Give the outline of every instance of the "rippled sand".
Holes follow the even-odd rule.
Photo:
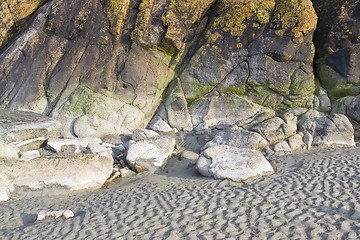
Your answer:
[[[360,148],[331,148],[299,153],[287,156],[280,156],[269,159],[276,170],[275,174],[259,178],[245,184],[211,179],[199,176],[195,170],[187,168],[187,164],[177,160],[171,162],[167,173],[152,175],[139,175],[125,183],[114,182],[105,189],[53,196],[35,196],[24,199],[11,201],[0,204],[0,239],[184,239],[360,239]],[[70,209],[76,214],[73,219],[48,219],[42,222],[34,223],[35,213],[41,209],[50,210]]]

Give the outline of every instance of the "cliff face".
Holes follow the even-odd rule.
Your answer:
[[[80,137],[104,135],[110,133],[126,133],[145,126],[153,116],[163,97],[168,84],[175,79],[178,86],[176,106],[185,112],[202,102],[225,95],[228,102],[240,97],[275,110],[282,110],[297,107],[316,108],[315,79],[312,65],[315,52],[313,36],[317,23],[317,16],[310,0],[269,0],[265,1],[223,0],[52,0],[33,13],[43,1],[17,1],[19,16],[10,11],[10,0],[3,3],[0,13],[5,16],[0,29],[0,43],[6,44],[14,32],[11,26],[32,14],[32,18],[18,35],[2,49],[0,55],[0,107],[16,109],[27,109],[57,118],[63,123],[63,136],[74,135]],[[339,71],[329,63],[327,48],[318,49],[318,70],[320,81],[331,93],[332,85],[326,83],[327,75],[323,73],[322,61],[326,61],[325,68]],[[321,36],[325,34],[319,30],[315,43],[319,46],[324,46]],[[321,12],[328,8],[315,2],[316,9]],[[357,1],[353,1],[344,8],[358,6]],[[320,16],[319,28],[327,21]],[[193,118],[202,113],[190,111]],[[346,14],[353,19],[357,11]],[[172,99],[171,90],[166,94]],[[172,106],[168,99],[166,107]],[[343,80],[351,84],[353,80]],[[336,46],[344,44],[340,41]]]

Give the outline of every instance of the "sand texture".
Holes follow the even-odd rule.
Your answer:
[[[175,160],[169,163],[168,172],[161,174],[140,174],[124,183],[119,180],[102,189],[55,196],[31,196],[18,200],[12,200],[0,204],[0,239],[178,239],[360,239],[360,148],[352,148],[330,148],[298,153],[286,156],[279,156],[269,159],[275,170],[274,174],[265,176],[246,183],[235,183],[225,180],[214,180],[198,175],[195,170],[186,167],[187,163]],[[36,212],[43,209],[49,211],[64,209],[73,210],[75,217],[68,219],[48,219],[34,223]]]

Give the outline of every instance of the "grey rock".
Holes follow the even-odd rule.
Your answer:
[[[61,126],[59,122],[53,119],[43,115],[32,112],[26,111],[15,111],[0,109],[0,139],[8,143],[14,143],[18,144],[24,141],[42,138],[42,139],[55,138],[60,136],[60,130]]]
[[[251,128],[251,131],[254,131],[258,133],[270,143],[270,144],[273,143],[281,141],[295,133],[297,129],[297,119],[294,115],[290,113],[286,113],[285,115],[284,113],[283,119],[279,117],[276,117],[266,120]]]
[[[156,115],[153,118],[148,125],[147,128],[157,132],[165,133],[169,133],[174,132],[174,129],[170,127],[170,125],[160,117]]]
[[[217,134],[215,136],[212,140],[205,144],[201,149],[204,150],[210,147],[217,145],[227,145],[236,147],[240,148],[259,149],[263,148],[269,144],[259,133],[249,131],[242,128],[241,128],[233,126],[232,127],[220,132]]]
[[[188,126],[189,125],[191,121],[191,117],[188,110],[187,105],[187,103],[183,92],[181,84],[178,78],[174,80],[173,80],[169,86],[168,90],[168,94],[166,99],[164,103],[165,109],[166,109],[168,122],[171,127],[179,130],[184,128]]]
[[[158,133],[152,130],[146,129],[138,129],[134,131],[132,135],[132,140],[137,141],[148,139],[155,137],[161,136]]]
[[[202,98],[197,101],[191,105],[189,110],[192,117],[193,124],[195,129],[202,129],[218,125],[233,125],[237,123],[240,125],[245,125],[250,123],[263,114],[267,115],[271,115],[272,111],[259,105],[253,103],[249,101],[244,98],[233,95],[229,95],[225,96],[217,96],[206,98]]]
[[[304,141],[308,134],[312,135],[313,140],[311,145],[314,146],[344,145],[351,146],[355,146],[354,137],[354,130],[350,122],[347,117],[341,114],[335,114],[324,117],[320,117],[309,119],[300,119],[298,123],[299,127],[299,131],[304,132]],[[307,145],[309,146],[309,142]]]

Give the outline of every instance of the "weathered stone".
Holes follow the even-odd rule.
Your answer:
[[[49,1],[36,15],[26,28],[0,55],[0,106],[13,109],[28,109],[47,114],[59,120],[62,124],[62,136],[67,137],[74,135],[78,137],[101,137],[111,133],[115,134],[130,133],[136,129],[145,127],[155,111],[161,99],[163,91],[174,76],[173,66],[170,66],[171,57],[159,45],[144,46],[140,47],[137,43],[130,41],[130,36],[137,17],[137,4],[126,1],[110,1],[102,2],[97,0],[81,1],[63,0],[65,1]],[[162,13],[151,16],[152,22],[162,28],[160,35],[165,32],[165,28],[161,25],[161,15],[165,10],[166,4],[156,3],[154,7]]]
[[[199,157],[199,154],[196,153],[192,151],[188,151],[186,150],[182,152],[181,155],[181,160],[185,161],[196,162]]]
[[[274,152],[284,153],[288,153],[292,152],[292,150],[288,143],[285,141],[281,141],[279,142],[275,144],[274,144],[273,148]]]
[[[30,151],[21,152],[20,154],[20,158],[17,160],[22,161],[29,161],[36,158],[40,157],[40,152],[37,150],[32,150]]]
[[[9,177],[3,174],[0,174],[0,202],[9,200],[11,192],[15,190],[14,186],[12,185],[11,180],[8,178]]]
[[[227,145],[236,147],[240,148],[259,149],[263,148],[269,144],[259,133],[248,131],[242,128],[236,127],[232,127],[227,129],[216,134],[214,138],[203,146],[202,149],[203,150],[216,145]]]
[[[160,116],[155,115],[153,119],[150,122],[147,127],[147,128],[157,132],[165,133],[169,133],[174,132],[173,128],[171,128],[167,122],[163,120]]]
[[[303,136],[304,134],[300,132],[301,133],[295,134],[287,138],[287,142],[291,150],[291,152],[297,151],[297,150],[301,149],[303,143],[302,139],[303,141]]]
[[[313,0],[315,10],[319,18],[317,30],[314,35],[314,42],[317,48],[316,65],[316,69],[317,75],[322,85],[328,92],[330,98],[335,99],[351,95],[354,96],[360,94],[360,71],[358,67],[360,63],[360,53],[359,39],[360,31],[358,27],[360,20],[358,9],[359,4],[356,0],[346,1],[341,1],[331,0],[327,1]]]
[[[305,141],[305,137],[309,138],[306,133],[310,134],[312,136],[313,140],[311,144],[313,146],[319,146],[340,145],[355,146],[354,137],[354,130],[350,122],[347,117],[341,114],[334,114],[325,117],[321,117],[309,119],[301,119],[298,121],[299,131],[304,132],[304,143]],[[306,143],[309,149],[310,143]]]
[[[314,76],[312,69],[312,60],[315,53],[315,49],[312,43],[312,35],[316,27],[317,17],[310,0],[292,1],[240,1],[223,1],[217,2],[212,13],[208,15],[210,23],[207,27],[204,34],[196,44],[195,53],[191,52],[185,59],[189,62],[179,76],[183,84],[185,96],[188,100],[192,101],[207,94],[224,93],[230,93],[243,96],[261,105],[275,107],[280,106],[286,108],[301,104],[308,107],[312,106],[312,99],[308,97],[313,94],[315,89]]]
[[[311,118],[320,117],[321,115],[321,113],[319,111],[311,109],[310,109],[304,113],[301,117],[303,119],[307,119]]]
[[[235,181],[245,181],[251,178],[269,173],[273,173],[273,169],[270,164],[259,151],[250,149],[238,148],[230,146],[224,145],[217,145],[207,149],[201,153],[200,157],[197,163],[197,168],[200,173],[205,176],[211,176],[217,179],[229,179]]]
[[[89,143],[97,144],[101,144],[102,142],[102,140],[98,138],[73,138],[71,139],[48,139],[45,148],[48,150],[58,153],[62,152],[63,149],[64,151],[64,146],[68,146],[75,145],[76,149],[82,150],[81,151],[87,147]]]
[[[176,79],[174,80],[173,80],[168,89],[168,94],[164,103],[165,109],[166,109],[168,122],[170,126],[177,129],[178,130],[182,129],[186,127],[190,124],[191,120],[191,118],[188,110],[187,105],[180,81],[178,80],[180,79]]]
[[[26,22],[33,13],[40,7],[44,0],[5,0],[0,3],[0,19],[2,20],[0,23],[0,48],[6,45],[11,38],[19,31],[20,31]]]
[[[131,166],[131,168],[139,172],[144,171],[148,171],[153,172],[160,168],[164,167],[166,163],[168,158],[173,152],[175,144],[175,139],[171,137],[154,137],[149,139],[144,139],[137,142],[129,147],[128,152],[126,158],[127,163]]]
[[[11,160],[15,160],[19,158],[19,155],[20,149],[13,144],[9,144],[4,142],[5,141],[0,140],[0,160],[6,159]]]
[[[345,114],[345,115],[359,123],[360,123],[360,96],[354,96],[356,97],[349,96],[348,97],[342,98],[337,100],[333,105],[333,109],[331,113],[338,113]]]
[[[254,131],[258,133],[270,143],[274,143],[283,140],[288,137],[295,133],[297,129],[297,119],[294,115],[290,113],[286,113],[283,117],[285,119],[283,119],[279,117],[275,117],[262,122],[259,124],[251,128],[251,131]]]
[[[27,151],[40,149],[40,148],[44,143],[47,140],[43,137],[39,137],[39,138],[30,139],[28,140],[22,141],[18,143],[16,143],[16,146],[22,151]]]
[[[137,141],[148,139],[155,137],[161,136],[156,132],[148,129],[138,129],[134,131],[132,136],[132,140]]]
[[[112,150],[109,148],[107,148],[99,144],[100,143],[89,142],[86,148],[86,152],[84,153],[91,154],[98,154],[96,153]]]
[[[269,111],[268,109],[261,106],[253,103],[249,101],[244,98],[233,95],[226,96],[216,96],[208,98],[204,98],[200,99],[191,105],[190,109],[189,109],[195,129],[200,129],[207,128],[212,126],[221,125],[233,125],[240,121],[243,125],[247,123],[251,123],[257,117],[263,113],[267,114]]]
[[[130,177],[136,174],[136,173],[127,167],[119,169],[121,177],[127,178],[125,177]]]
[[[19,144],[23,141],[29,140],[30,142],[40,138],[42,139],[53,138],[60,136],[60,128],[61,126],[59,122],[46,116],[39,114],[27,111],[11,111],[3,109],[0,109],[0,139],[8,143],[14,143]]]
[[[15,161],[17,162],[0,161],[0,176],[4,176],[10,180],[10,184],[0,186],[3,188],[14,189],[42,190],[48,188],[55,188],[68,191],[86,189],[100,188],[112,172],[113,163],[112,159],[90,154],[82,154],[78,155],[64,155],[43,157],[37,158],[27,162]]]
[[[47,218],[52,217],[56,219],[62,217],[66,218],[66,219],[74,217],[74,213],[70,210],[66,210],[52,211],[48,211],[42,210],[37,213],[37,215],[36,222],[44,220]]]

